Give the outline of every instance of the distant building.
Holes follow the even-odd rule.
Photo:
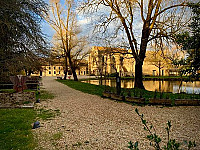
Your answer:
[[[60,64],[49,64],[51,63],[48,64],[44,66],[42,66],[42,68],[40,72],[40,76],[64,76],[64,66]]]
[[[135,72],[135,61],[132,55],[131,53],[130,55],[131,50],[128,50],[117,48],[101,47],[95,46],[91,48],[91,49],[88,60],[88,72],[89,74],[98,75],[105,75],[112,74],[118,72],[119,72],[121,76],[134,76]],[[147,51],[145,61],[144,59],[143,66],[143,75],[150,76],[157,76],[159,75],[159,71],[160,69],[160,74],[161,76],[165,76],[178,75],[179,73],[179,69],[175,68],[171,65],[171,62],[169,62],[159,69],[157,65],[154,63],[152,63],[153,61],[147,58],[151,57],[151,51]],[[160,63],[165,63],[163,62],[157,62]]]
[[[88,68],[89,74],[99,75],[104,74],[111,74],[117,72],[118,72],[122,75],[120,76],[124,76],[128,74],[133,72],[133,70],[134,60],[132,59],[130,54],[125,54],[129,51],[123,49],[115,48],[100,47],[94,46],[91,50],[89,55],[88,62]],[[129,57],[131,59],[125,59],[125,57]]]
[[[87,60],[83,60],[77,64],[77,66],[76,71],[77,75],[96,75],[100,76],[101,75],[108,75],[115,74],[116,72],[120,73],[121,76],[134,76],[135,74],[135,60],[131,54],[131,50],[127,50],[118,48],[103,47],[93,46],[89,52],[89,56]],[[152,51],[147,51],[146,53],[146,57],[143,63],[143,75],[148,76],[161,76],[178,76],[180,68],[176,67],[171,64],[171,61],[167,62],[166,62],[162,59],[156,59],[152,58]],[[43,65],[41,71],[34,74],[32,75],[49,76],[64,76],[65,65],[64,67],[63,63],[61,63],[65,61],[60,61],[56,63],[46,63],[46,65]],[[70,67],[68,69],[68,75],[72,75]]]
[[[53,64],[49,63],[45,63],[47,64],[42,66],[40,71],[39,72],[35,72],[35,73],[31,75],[35,76],[33,75],[38,76],[56,76],[63,77],[64,75],[65,66],[64,65],[60,63],[55,63]],[[78,66],[76,70],[77,75],[86,75],[88,71],[88,67],[87,63],[83,62],[81,62]],[[70,67],[68,67],[68,75],[72,75],[72,73]]]

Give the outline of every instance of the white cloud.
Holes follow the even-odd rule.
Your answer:
[[[86,25],[91,23],[91,19],[89,18],[78,17],[79,19],[78,20],[78,24],[81,25]]]

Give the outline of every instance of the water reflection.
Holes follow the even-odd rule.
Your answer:
[[[158,91],[170,92],[177,93],[183,92],[190,93],[194,93],[199,94],[200,92],[200,81],[190,82],[182,82],[181,84],[181,81],[143,81],[144,86],[146,90],[153,91],[157,90]],[[134,86],[134,80],[121,80],[121,87],[124,88],[133,88]],[[102,85],[106,85],[112,87],[116,87],[116,83],[115,80],[102,80]],[[99,85],[100,83],[100,81],[98,80],[89,80],[87,81],[83,81],[81,82],[86,82],[92,84]]]

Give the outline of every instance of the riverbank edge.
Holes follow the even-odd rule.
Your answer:
[[[192,100],[200,100],[199,94],[189,94],[183,93],[175,94],[168,92],[159,92],[155,91],[155,92],[139,89],[122,89],[120,96],[125,97],[129,96],[130,97],[136,97],[143,98],[147,101],[149,101],[149,99],[166,99],[174,101],[174,100],[178,100],[182,99],[183,100],[187,99]],[[60,82],[72,88],[80,91],[86,93],[94,95],[103,96],[104,96],[104,93],[111,93],[115,94],[116,93],[116,89],[108,86],[99,85],[95,85],[87,83],[81,82],[83,80],[76,82],[78,81],[68,80],[59,80],[57,79],[56,81]],[[173,102],[172,105],[174,104]],[[153,105],[153,102],[152,103]]]
[[[191,79],[185,76],[181,78],[180,76],[151,76],[145,77],[144,75],[143,80],[146,81],[183,81],[187,82],[200,81],[200,80]],[[115,77],[103,77],[101,78],[100,76],[96,76],[96,78],[90,78],[92,79],[96,79],[100,80],[103,79],[101,80],[109,79],[114,80],[117,78]],[[126,80],[133,80],[136,78],[132,77],[121,77],[121,79]],[[91,79],[86,79],[89,80]],[[82,80],[84,80],[83,78]]]

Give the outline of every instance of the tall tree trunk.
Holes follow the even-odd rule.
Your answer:
[[[74,67],[71,67],[72,72],[74,80],[74,81],[78,81],[78,78]]]
[[[31,76],[32,71],[30,70],[32,69],[29,69],[28,74],[28,76]]]
[[[75,66],[74,66],[70,56],[70,52],[68,55],[68,56],[70,67],[71,68],[74,80],[74,81],[78,81],[78,78],[75,70]]]
[[[68,68],[67,55],[65,57],[65,67],[64,76],[64,80],[68,79],[67,78]]]
[[[134,88],[136,88],[145,89],[143,83],[142,68],[143,62],[138,60],[136,60],[135,69],[135,77]]]
[[[145,89],[143,83],[143,77],[142,70],[143,62],[145,57],[148,40],[149,34],[149,28],[145,26],[147,26],[146,22],[143,26],[142,35],[140,48],[140,52],[138,57],[136,58],[135,59],[136,63],[135,64],[135,79],[134,88],[136,88]]]

